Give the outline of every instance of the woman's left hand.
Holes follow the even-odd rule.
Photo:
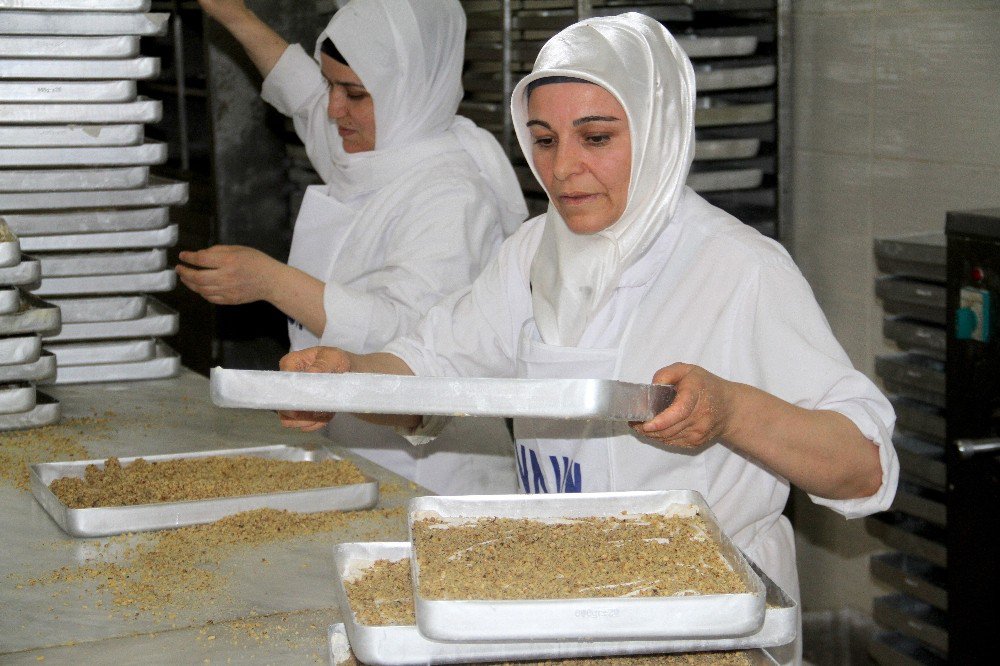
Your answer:
[[[653,384],[673,384],[677,391],[677,396],[669,407],[644,423],[632,423],[633,427],[639,435],[657,440],[671,446],[686,448],[695,448],[722,438],[729,430],[732,411],[732,384],[696,365],[677,363],[657,370],[652,380]]]
[[[273,282],[269,272],[281,264],[261,251],[243,246],[216,245],[199,251],[184,251],[179,254],[180,260],[190,266],[179,264],[175,270],[184,284],[213,304],[233,305],[248,303],[260,300],[270,300],[269,290]]]

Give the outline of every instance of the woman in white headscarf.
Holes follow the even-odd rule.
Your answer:
[[[337,11],[317,41],[314,60],[299,45],[289,45],[238,0],[199,0],[202,7],[238,39],[264,76],[263,98],[291,118],[323,183],[308,187],[295,225],[288,265],[246,246],[216,246],[195,252],[181,252],[177,272],[186,285],[217,305],[267,300],[287,315],[292,350],[325,342],[361,353],[377,350],[412,327],[438,299],[469,284],[495,254],[501,243],[528,215],[513,169],[493,136],[456,112],[463,93],[461,77],[466,20],[458,0],[352,0]],[[389,430],[357,422],[346,429],[346,419],[333,426],[332,438],[389,468],[440,493],[514,489],[509,450],[495,456],[473,455],[466,443],[442,440],[427,450],[416,449]],[[510,449],[502,423],[478,423],[499,446]]]
[[[532,72],[514,90],[511,108],[520,145],[551,201],[547,213],[526,223],[504,244],[498,257],[468,289],[443,299],[411,334],[391,342],[382,353],[360,356],[320,347],[288,355],[282,368],[315,372],[361,371],[430,376],[493,376],[539,378],[596,378],[674,384],[678,392],[675,403],[645,424],[514,419],[520,490],[529,493],[693,489],[703,494],[729,536],[794,598],[798,596],[793,534],[782,512],[792,483],[848,518],[889,508],[899,472],[890,437],[895,418],[890,404],[864,375],[856,371],[835,339],[804,278],[781,246],[711,205],[685,185],[693,154],[695,89],[692,66],[670,34],[653,19],[633,13],[583,21],[554,36],[541,51]],[[324,416],[291,412],[281,415],[287,427],[318,428]],[[421,423],[414,416],[395,420],[413,428]]]

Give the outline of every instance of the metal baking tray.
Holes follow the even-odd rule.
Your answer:
[[[154,346],[154,354],[152,358],[133,361],[125,360],[102,363],[95,362],[83,365],[59,366],[57,357],[57,370],[53,383],[58,385],[88,383],[97,383],[161,379],[177,376],[181,367],[179,355],[167,345],[157,341]]]
[[[721,99],[708,97],[710,98],[698,98],[695,109],[695,127],[706,127],[771,122],[774,118],[774,106],[772,102],[756,103],[732,103]]]
[[[58,334],[45,336],[45,343],[83,340],[132,338],[170,336],[177,333],[179,326],[179,316],[177,312],[153,298],[149,298],[144,315],[138,318],[125,321],[106,321],[64,324]]]
[[[161,248],[172,247],[178,240],[178,225],[174,224],[162,229],[101,233],[90,233],[42,236],[22,236],[22,245],[26,251],[39,251],[123,249]]]
[[[46,125],[0,126],[0,147],[76,147],[127,146],[136,145],[142,142],[144,135],[144,127],[140,124],[106,125]]]
[[[27,381],[32,382],[41,382],[55,377],[56,369],[56,361],[54,355],[43,350],[36,361],[29,363],[10,365],[0,365],[0,383]]]
[[[764,177],[761,169],[733,169],[731,170],[721,170],[690,172],[687,181],[687,185],[697,192],[751,189],[760,186]]]
[[[714,37],[708,36],[686,36],[682,35],[676,37],[677,44],[685,51],[689,58],[728,57],[749,55],[756,51],[758,40],[753,36]]]
[[[4,9],[39,10],[55,10],[59,11],[70,10],[129,11],[137,11],[144,12],[149,10],[152,0],[0,0],[0,8]]]
[[[776,76],[776,70],[774,65],[767,65],[752,67],[734,67],[718,68],[711,65],[695,66],[696,91],[701,92],[770,86],[774,83]]]
[[[936,608],[902,593],[873,598],[873,619],[882,627],[893,629],[933,647],[944,653],[948,652],[947,614]]]
[[[8,268],[19,264],[21,260],[21,248],[18,238],[12,240],[4,241],[0,241],[0,268]]]
[[[82,124],[97,123],[101,124],[142,123],[158,123],[162,117],[162,103],[157,100],[152,100],[141,97],[135,101],[124,103],[80,103],[64,104],[38,103],[12,104],[0,106],[0,124]]]
[[[420,571],[417,550],[412,562],[417,623],[424,637],[448,641],[477,641],[572,640],[582,635],[594,640],[679,639],[729,638],[757,633],[763,625],[765,610],[765,590],[761,580],[719,526],[712,511],[699,493],[688,490],[572,494],[445,497],[419,497],[409,501],[408,520],[411,543],[413,522],[430,515],[459,521],[493,517],[544,519],[619,516],[623,514],[664,513],[677,506],[696,507],[727,562],[748,587],[749,593],[655,597],[525,600],[429,600],[419,594]]]
[[[131,167],[83,169],[58,169],[0,170],[0,192],[15,191],[43,191],[132,188],[146,185],[149,177],[149,168],[145,166]]]
[[[508,416],[550,418],[645,420],[665,409],[674,398],[673,386],[636,384],[606,380],[582,379],[515,379],[424,377],[355,373],[336,374],[224,369],[216,366],[211,371],[212,401],[219,406],[264,409],[292,409],[334,412],[480,416]]]
[[[0,315],[10,314],[16,312],[20,307],[21,302],[20,291],[17,287],[11,286],[0,286]]]
[[[167,32],[169,13],[141,13],[94,11],[62,11],[58,12],[13,10],[4,12],[4,20],[0,25],[0,34],[15,35],[137,35],[145,36],[162,35]]]
[[[41,337],[35,333],[27,335],[9,336],[0,337],[0,366],[28,364],[37,361],[41,352]]]
[[[925,520],[930,523],[943,527],[947,527],[947,516],[944,493],[911,482],[904,476],[899,482],[891,509]]]
[[[52,37],[36,36],[0,36],[0,58],[43,58],[48,57],[71,58],[127,58],[137,56],[139,52],[139,37],[133,36],[81,37]]]
[[[46,350],[55,355],[57,364],[57,384],[60,376],[68,366],[119,364],[124,363],[133,363],[152,360],[156,354],[156,339],[127,339],[119,341],[82,342],[46,345]]]
[[[36,103],[107,102],[130,102],[137,98],[137,89],[135,81],[0,81],[0,102],[25,103]]]
[[[868,642],[868,654],[875,664],[887,666],[946,666],[948,662],[946,656],[928,648],[919,642],[895,632],[878,632]]]
[[[125,79],[136,80],[154,78],[160,74],[160,59],[156,57],[139,57],[128,59],[96,59],[92,60],[72,59],[0,59],[0,79]]]
[[[893,552],[873,555],[870,561],[870,569],[874,578],[894,588],[905,592],[911,596],[922,600],[942,610],[947,611],[947,573],[945,569],[937,567],[923,559],[901,553]]]
[[[910,477],[933,488],[943,491],[946,486],[946,469],[944,445],[936,444],[898,431],[893,434],[893,440],[899,460],[901,470]]]
[[[756,156],[760,148],[760,139],[752,138],[745,139],[702,139],[695,142],[694,160],[721,160],[749,158]]]
[[[875,250],[877,267],[883,272],[943,283],[946,279],[946,257],[947,241],[944,232],[925,232],[875,240]]]
[[[903,349],[917,351],[943,362],[946,358],[946,347],[947,335],[944,327],[932,324],[896,317],[886,317],[883,321],[883,335],[892,340]]]
[[[92,275],[48,278],[43,276],[40,286],[33,292],[39,296],[105,294],[127,294],[139,292],[152,293],[170,291],[176,286],[177,274],[171,269],[146,273],[133,273],[102,275]]]
[[[0,415],[25,412],[33,409],[36,404],[36,390],[34,385],[26,382],[16,382],[18,383],[0,384]]]
[[[882,378],[920,391],[938,397],[931,404],[941,402],[937,406],[944,407],[944,399],[946,387],[945,366],[943,362],[913,353],[902,353],[900,354],[886,354],[878,355],[875,360],[875,372]]]
[[[117,147],[53,147],[13,148],[5,150],[0,155],[0,166],[24,167],[29,166],[102,166],[147,165],[161,164],[166,161],[168,152],[166,143],[147,140],[138,145]]]
[[[883,309],[890,313],[944,325],[947,319],[946,302],[946,290],[944,286],[936,284],[891,276],[876,277],[876,295],[882,299]]]
[[[52,305],[29,293],[22,293],[22,309],[16,312],[0,316],[0,335],[14,335],[28,333],[38,333],[43,334],[59,330],[61,321],[58,307]]]
[[[33,210],[43,209],[45,210],[75,208],[98,208],[118,206],[148,206],[181,205],[188,200],[188,183],[153,176],[146,187],[141,188],[97,191],[11,193],[4,196],[3,207],[4,211]]]
[[[63,325],[87,322],[104,322],[133,320],[142,316],[146,311],[147,296],[143,294],[119,296],[55,298],[49,299],[50,303],[60,308]]]
[[[451,642],[435,641],[423,636],[415,625],[373,626],[359,623],[349,603],[344,583],[378,560],[396,561],[411,558],[411,545],[407,542],[374,542],[370,543],[344,543],[334,546],[335,573],[337,578],[334,593],[354,652],[365,664],[411,664],[479,662],[512,658],[529,659],[650,654],[710,650],[729,650],[779,646],[793,641],[797,630],[796,603],[754,565],[750,564],[765,585],[768,607],[761,630],[746,637],[735,638],[649,641],[582,641],[578,640],[533,642]]]
[[[10,267],[4,267],[0,268],[0,285],[36,285],[40,280],[40,262],[28,255],[22,254],[20,263]]]
[[[33,409],[17,414],[0,415],[0,431],[6,431],[33,428],[52,424],[60,420],[61,412],[59,402],[40,391],[36,392],[36,404]]]
[[[946,429],[944,409],[904,397],[890,396],[890,400],[896,413],[897,419],[897,427],[937,442],[942,443],[946,441]]]
[[[865,518],[866,531],[884,541],[889,548],[897,549],[906,553],[920,557],[940,567],[947,567],[947,554],[945,530],[930,524],[925,521],[896,512],[881,512]]]
[[[43,278],[74,276],[111,275],[159,271],[167,268],[166,250],[161,249],[134,251],[39,254],[35,257],[41,262]]]
[[[378,483],[370,478],[359,484],[236,497],[115,507],[71,509],[55,497],[48,486],[55,479],[65,477],[82,478],[88,464],[103,467],[105,459],[31,464],[29,468],[31,493],[62,529],[72,536],[91,537],[178,527],[215,521],[232,514],[263,508],[268,508],[305,513],[335,510],[352,510],[372,508],[378,501]],[[320,461],[340,458],[325,449],[312,449],[282,445],[272,445],[237,449],[225,449],[184,453],[118,458],[123,466],[141,457],[150,462],[220,456],[250,456],[289,461]]]
[[[123,209],[102,209],[59,211],[45,211],[3,214],[3,217],[12,231],[21,238],[43,235],[55,235],[134,231],[161,229],[169,224],[169,210],[166,206],[155,208]]]

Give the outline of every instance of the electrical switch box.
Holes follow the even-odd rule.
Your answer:
[[[959,298],[959,307],[956,313],[956,327],[955,334],[957,340],[976,340],[984,343],[989,341],[991,324],[990,319],[990,291],[967,286],[960,289]]]

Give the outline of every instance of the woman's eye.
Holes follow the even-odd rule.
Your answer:
[[[368,93],[350,93],[346,96],[352,100],[360,100],[364,99],[368,97]]]
[[[552,137],[548,136],[540,136],[534,138],[533,141],[534,145],[540,147],[548,147],[553,145],[554,141]]]
[[[591,145],[604,145],[608,143],[611,138],[610,134],[597,134],[595,135],[589,135],[584,138],[586,142]]]

